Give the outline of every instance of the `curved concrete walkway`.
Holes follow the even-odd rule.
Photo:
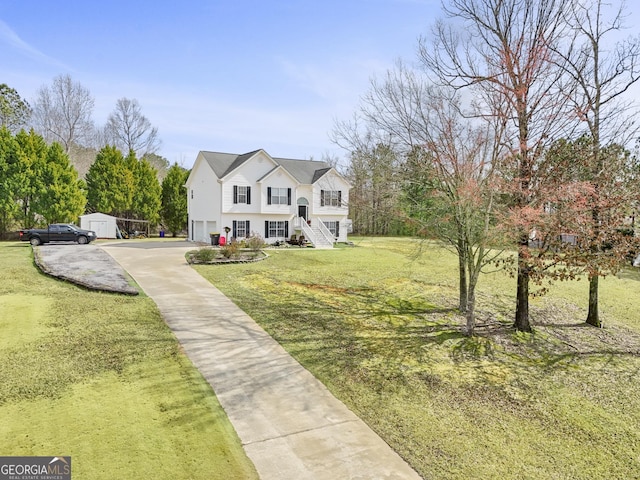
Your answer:
[[[263,480],[340,479],[420,479],[417,473],[365,424],[287,353],[246,314],[189,266],[183,256],[195,246],[182,242],[106,244],[103,248],[129,273],[155,302],[191,360],[211,385],[237,432],[249,457]]]

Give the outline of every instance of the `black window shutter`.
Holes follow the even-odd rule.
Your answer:
[[[252,187],[248,186],[246,188],[246,202],[247,204],[251,204],[251,188]]]
[[[247,220],[245,230],[247,238],[249,235],[250,237],[250,221]]]
[[[321,190],[321,206],[325,206],[325,191],[323,190]]]
[[[342,206],[341,193],[341,191],[338,191],[338,206]]]
[[[268,187],[267,190],[267,204],[270,205],[271,205],[271,187]]]
[[[291,188],[288,188],[287,191],[287,205],[291,205],[292,203],[291,201],[292,197],[292,193]]]
[[[235,185],[233,187],[233,203],[236,204],[238,203],[238,187],[239,186]]]
[[[237,222],[238,221],[234,220],[232,222],[232,238],[236,238],[237,236]]]
[[[269,238],[269,221],[266,220],[265,223],[265,234],[264,238]]]
[[[289,238],[289,221],[285,221],[285,238]]]
[[[339,221],[336,221],[336,232],[335,236],[338,237],[339,237],[339,231],[340,225]]]

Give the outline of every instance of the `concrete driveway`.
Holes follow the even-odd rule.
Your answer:
[[[420,479],[417,473],[378,436],[295,360],[254,321],[219,291],[194,271],[185,261],[185,253],[196,246],[185,242],[129,242],[100,246],[129,273],[158,306],[165,320],[183,346],[186,353],[212,387],[235,428],[261,479],[285,480],[316,479]]]

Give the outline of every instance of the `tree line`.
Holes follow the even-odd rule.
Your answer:
[[[138,158],[146,158],[158,171],[161,180],[169,166],[169,162],[157,154],[161,142],[158,130],[142,112],[142,108],[137,100],[124,97],[117,100],[114,110],[109,115],[104,126],[97,125],[93,120],[94,98],[86,87],[72,79],[70,75],[60,75],[55,77],[50,85],[43,85],[38,91],[31,104],[20,96],[16,90],[5,84],[0,85],[0,125],[7,127],[11,132],[16,133],[23,128],[27,130],[32,128],[45,139],[48,145],[56,141],[70,157],[72,163],[83,178],[94,159],[98,150],[106,145],[114,145],[123,152],[133,151]]]
[[[66,74],[55,78],[50,86],[42,86],[32,106],[7,84],[0,84],[0,236],[19,228],[39,226],[59,222],[76,222],[80,214],[98,211],[120,217],[149,221],[154,226],[160,223],[169,231],[175,234],[186,228],[186,192],[183,187],[188,171],[176,164],[169,167],[169,161],[156,154],[160,142],[157,130],[143,114],[138,101],[125,98],[119,99],[105,126],[98,129],[91,118],[94,101],[87,89]]]
[[[175,163],[169,168],[163,180],[159,182],[156,170],[146,158],[138,159],[132,150],[126,157],[116,147],[108,145],[99,150],[95,160],[89,169],[85,179],[81,179],[58,141],[48,145],[44,138],[32,129],[28,132],[23,129],[14,135],[4,125],[0,130],[0,236],[20,228],[29,228],[55,223],[77,222],[79,216],[85,213],[100,212],[123,218],[145,220],[154,226],[161,223],[164,228],[175,235],[185,229],[187,216],[185,182],[189,172]]]
[[[517,280],[514,328],[530,332],[529,298],[547,289],[550,281],[589,278],[587,324],[601,326],[598,310],[598,278],[617,271],[639,247],[634,230],[635,209],[640,199],[637,156],[631,151],[638,136],[637,109],[624,95],[640,76],[640,40],[636,37],[623,38],[624,5],[615,6],[600,0],[450,0],[444,4],[445,19],[435,22],[429,35],[419,38],[417,63],[411,67],[401,62],[382,79],[374,79],[351,120],[336,123],[332,139],[350,152],[347,173],[351,181],[350,212],[355,232],[370,234],[413,233],[442,240],[459,256],[459,309],[467,315],[467,333],[474,333],[475,291],[480,272],[493,267],[508,268]]]

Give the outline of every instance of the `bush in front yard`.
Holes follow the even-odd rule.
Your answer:
[[[232,240],[231,242],[220,248],[220,253],[227,259],[238,255],[239,246],[238,242]]]
[[[245,240],[245,244],[251,251],[256,252],[264,247],[265,243],[263,237],[256,233],[252,233],[252,235]]]
[[[202,263],[206,263],[214,260],[217,254],[213,248],[209,247],[202,247],[195,252],[192,257],[195,261]]]

